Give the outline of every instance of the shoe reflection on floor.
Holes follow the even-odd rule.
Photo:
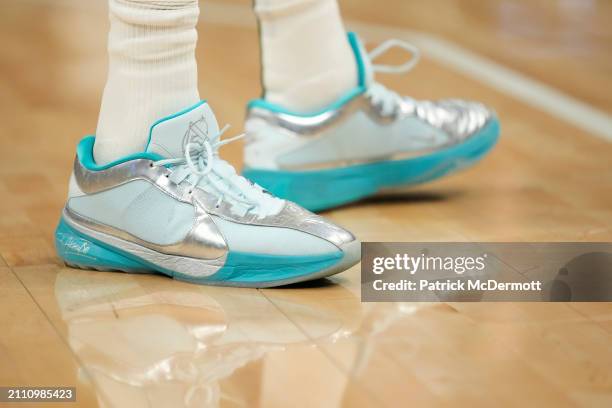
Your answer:
[[[288,384],[287,378],[305,370],[294,370],[297,365],[308,367],[314,377],[327,376],[317,389],[319,403],[337,402],[340,406],[348,393],[346,376],[327,361],[311,341],[337,341],[339,337],[349,336],[354,317],[319,305],[316,299],[305,299],[300,303],[284,300],[276,305],[300,314],[300,319],[316,332],[316,338],[311,340],[257,290],[203,287],[151,276],[139,277],[117,273],[100,273],[63,269],[57,276],[55,291],[62,315],[67,325],[70,345],[87,372],[96,389],[101,406],[139,407],[144,406],[162,407],[234,405],[238,406],[267,405],[285,392],[274,383]],[[343,311],[359,311],[359,299],[337,284],[335,289],[355,304]],[[295,380],[302,384],[307,379],[301,378]],[[318,384],[316,380],[305,391]]]

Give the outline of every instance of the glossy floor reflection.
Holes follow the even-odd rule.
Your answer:
[[[608,373],[612,372],[612,356],[609,352],[609,339],[612,332],[612,314],[609,304],[581,304],[359,303],[353,283],[359,271],[353,268],[346,276],[319,283],[276,290],[228,290],[223,288],[195,286],[162,277],[90,272],[50,265],[14,268],[15,275],[45,314],[78,362],[73,369],[65,364],[57,366],[59,377],[78,372],[78,394],[84,407],[89,396],[102,407],[182,406],[260,406],[264,407],[373,406],[398,406],[398,401],[425,406],[487,406],[491,400],[506,401],[508,406],[519,404],[525,396],[516,389],[527,391],[535,406],[607,406],[612,400]],[[40,351],[28,346],[29,337],[19,350],[40,356]],[[56,359],[62,357],[60,346],[46,345]],[[30,331],[31,319],[26,319],[18,333]]]
[[[287,386],[304,380],[294,368],[308,359],[310,372],[313,362],[323,356],[311,357],[320,353],[311,340],[327,345],[350,335],[351,317],[317,302],[282,300],[275,307],[256,290],[227,291],[221,288],[208,288],[168,281],[164,278],[136,279],[129,275],[60,269],[55,282],[55,294],[62,318],[66,325],[68,343],[84,367],[95,386],[101,406],[140,406],[179,407],[249,406],[256,400],[266,407],[269,398],[278,398],[279,386],[277,379],[282,378]],[[313,370],[321,376],[321,389],[314,401],[324,405],[332,401],[343,401],[350,390],[348,379],[324,359]],[[308,337],[296,328],[278,308],[290,310],[306,322],[311,330]],[[349,294],[354,304],[359,300]]]

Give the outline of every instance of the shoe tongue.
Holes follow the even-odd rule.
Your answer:
[[[212,143],[218,137],[219,129],[215,116],[209,105],[204,100],[197,104],[173,115],[160,119],[151,126],[149,142],[145,150],[150,153],[155,153],[167,158],[177,158],[183,156],[185,147],[190,136],[194,133],[202,137],[208,137]]]

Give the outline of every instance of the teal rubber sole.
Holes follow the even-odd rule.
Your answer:
[[[273,287],[325,277],[342,271],[358,262],[358,257],[347,258],[342,251],[319,255],[301,256],[282,256],[236,252],[229,251],[223,266],[215,273],[206,277],[193,277],[170,270],[161,268],[135,255],[109,245],[86,235],[72,227],[62,217],[55,233],[55,244],[58,255],[69,266],[84,269],[92,269],[102,271],[119,271],[131,273],[150,273],[163,274],[179,280],[208,285],[250,287]]]
[[[299,171],[244,169],[243,175],[277,196],[295,202],[312,211],[319,211],[354,202],[373,195],[382,190],[419,184],[434,180],[472,165],[482,158],[495,144],[498,139],[500,130],[498,119],[492,121],[478,133],[460,144],[425,155],[404,160],[380,162],[321,170]]]

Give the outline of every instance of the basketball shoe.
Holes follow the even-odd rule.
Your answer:
[[[84,268],[133,272],[157,272],[179,279],[203,284],[257,287],[270,287],[323,277],[345,270],[359,261],[360,244],[351,233],[291,202],[274,197],[258,186],[237,175],[231,165],[219,158],[218,148],[240,137],[224,140],[219,139],[227,127],[220,130],[209,104],[202,102],[175,115],[159,120],[151,126],[147,146],[143,152],[131,155],[106,165],[97,165],[93,158],[94,136],[85,137],[78,145],[68,199],[55,234],[57,253],[68,265]]]
[[[418,58],[418,50],[409,44],[396,40],[389,40],[367,54],[356,35],[349,32],[348,39],[353,50],[358,68],[358,86],[326,109],[308,114],[292,112],[261,99],[251,101],[248,106],[246,125],[247,134],[244,175],[276,195],[296,202],[313,211],[320,210],[352,202],[375,194],[383,190],[427,182],[471,165],[484,156],[495,144],[499,134],[499,123],[494,112],[479,103],[453,99],[436,101],[420,101],[398,95],[373,80],[375,72],[399,73],[411,70]],[[393,47],[400,47],[412,54],[411,60],[400,66],[374,65],[372,61]]]

